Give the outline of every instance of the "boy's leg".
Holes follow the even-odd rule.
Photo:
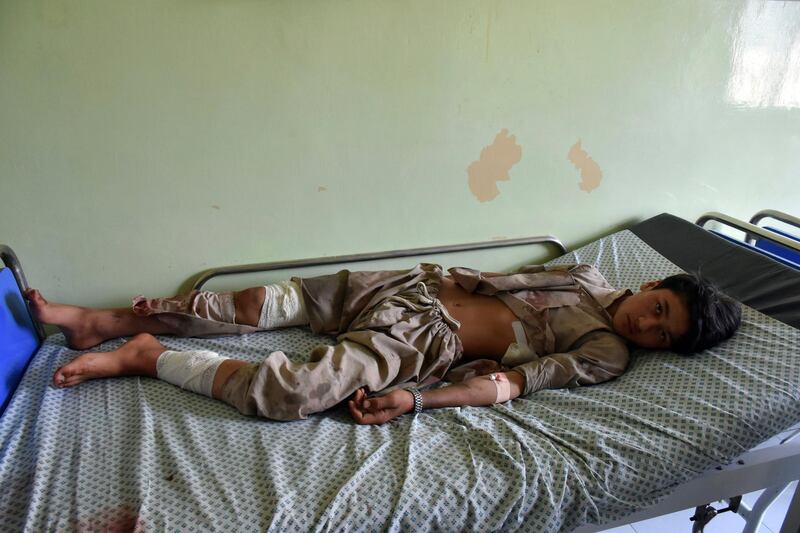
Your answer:
[[[282,351],[273,352],[260,364],[224,358],[212,352],[171,352],[150,334],[139,334],[115,351],[84,353],[55,372],[52,383],[57,387],[72,387],[90,379],[126,376],[146,376],[161,379],[186,389],[222,400],[232,405],[245,414],[284,420],[304,418],[309,414],[324,410],[347,398],[360,387],[366,386],[373,390],[381,390],[391,382],[401,364],[395,357],[385,358],[358,343],[345,341],[334,346],[319,346],[312,354],[312,362],[301,364],[291,363]]]
[[[116,350],[109,352],[99,352],[85,353],[55,371],[53,378],[53,384],[58,387],[70,387],[91,379],[106,377],[131,376],[136,375],[157,377],[157,364],[158,358],[166,349],[154,336],[147,334],[139,334]]]
[[[95,352],[85,353],[58,369],[53,376],[53,384],[58,387],[71,387],[91,379],[125,376],[144,376],[166,380],[183,387],[189,381],[199,382],[197,364],[213,367],[212,372],[216,369],[222,372],[216,372],[213,382],[216,389],[218,381],[224,382],[234,370],[249,363],[239,360],[222,358],[211,352],[171,352],[165,355],[169,350],[150,334],[139,334],[116,350],[109,352]],[[158,365],[162,355],[174,358],[170,363]],[[211,396],[211,390],[197,391]]]
[[[34,317],[42,323],[55,325],[61,329],[70,347],[76,349],[87,349],[109,339],[145,333],[154,335],[167,334],[178,335],[182,333],[176,326],[167,321],[160,320],[157,314],[145,315],[137,314],[130,308],[108,309],[97,309],[47,302],[37,290],[29,289],[25,294]],[[271,320],[265,320],[265,312],[269,306],[265,306],[267,287],[254,287],[230,293],[235,313],[235,322],[242,325],[265,329],[260,323],[272,324]],[[216,293],[205,292],[210,298]],[[274,294],[278,294],[277,289],[273,289]]]
[[[385,390],[399,379],[404,382],[418,370],[414,362],[404,362],[404,353],[415,353],[414,349],[404,342],[379,332],[367,330],[343,334],[336,345],[320,345],[313,349],[307,362],[292,362],[283,351],[274,351],[258,364],[227,360],[218,367],[214,382],[213,396],[231,405],[243,414],[278,420],[291,420],[302,419],[313,413],[324,411],[349,398],[358,389],[364,387],[373,392]]]
[[[217,369],[213,382],[212,393],[213,398],[220,400],[223,400],[222,391],[224,385],[233,374],[242,367],[247,365],[248,363],[244,361],[233,359],[228,359],[221,363]]]
[[[108,309],[98,309],[47,302],[37,290],[29,288],[25,293],[32,315],[42,323],[57,326],[65,336],[68,346],[74,349],[86,349],[112,338],[135,335],[139,333],[162,334],[173,334],[172,328],[153,317],[142,317],[135,315],[130,308]]]

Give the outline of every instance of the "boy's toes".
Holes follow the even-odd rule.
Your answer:
[[[54,374],[53,379],[53,385],[56,387],[63,387],[66,381],[66,377],[63,371],[63,367],[57,370]]]
[[[79,361],[74,360],[59,368],[53,376],[53,383],[55,387],[62,388],[78,384],[87,378],[83,364]]]
[[[43,312],[46,307],[48,303],[37,289],[28,289],[24,291],[24,296],[26,300],[30,303],[31,307],[34,311],[39,313]]]

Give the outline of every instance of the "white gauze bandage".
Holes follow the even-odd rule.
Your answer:
[[[496,390],[496,398],[494,403],[502,403],[508,401],[511,397],[510,384],[505,374],[503,373],[493,373],[489,375],[489,379],[494,383]]]
[[[211,397],[214,378],[219,365],[229,358],[210,351],[190,351],[180,352],[168,350],[162,353],[157,360],[157,378],[191,391]]]
[[[265,300],[261,310],[258,327],[266,329],[304,325],[309,324],[300,288],[297,284],[291,281],[285,281],[280,283],[265,286]]]

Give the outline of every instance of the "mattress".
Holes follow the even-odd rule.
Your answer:
[[[629,228],[634,234],[665,257],[684,270],[697,270],[737,300],[793,327],[800,328],[800,275],[797,270],[772,260],[767,260],[759,253],[732,243],[680,218],[664,213]]]
[[[357,426],[343,406],[303,421],[279,422],[243,417],[229,406],[146,377],[91,381],[72,389],[58,390],[49,386],[54,369],[77,356],[59,335],[49,337],[32,362],[0,423],[0,481],[0,518],[10,530],[143,528],[147,530],[390,531],[569,531],[583,524],[609,522],[655,503],[674,487],[740,454],[800,420],[800,331],[746,306],[742,326],[734,338],[695,357],[664,352],[634,352],[629,370],[615,381],[587,387],[543,391],[496,406],[431,410],[380,426]],[[679,272],[680,268],[627,229],[590,244],[552,263],[586,262],[596,264],[614,286],[636,289],[645,281]],[[318,343],[334,341],[294,327],[283,331],[203,340],[161,337],[169,349],[203,348],[254,362],[278,348],[298,362]],[[104,342],[100,350],[115,349],[121,341]]]

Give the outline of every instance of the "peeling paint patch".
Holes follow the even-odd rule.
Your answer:
[[[324,192],[328,190],[327,187],[321,186],[318,187],[318,192]]]
[[[590,192],[598,187],[603,178],[602,171],[598,165],[581,146],[580,138],[570,149],[567,155],[567,159],[579,170],[582,179],[579,185],[579,189],[586,192]]]
[[[220,210],[220,206],[215,204],[210,206],[213,207],[211,208],[218,210]]]
[[[480,159],[471,163],[467,169],[469,186],[471,191],[481,203],[492,200],[498,196],[500,191],[497,187],[497,181],[510,181],[509,173],[510,169],[521,160],[522,151],[520,145],[516,144],[514,135],[508,136],[508,129],[503,129],[495,138],[493,144],[487,146],[481,151]]]

